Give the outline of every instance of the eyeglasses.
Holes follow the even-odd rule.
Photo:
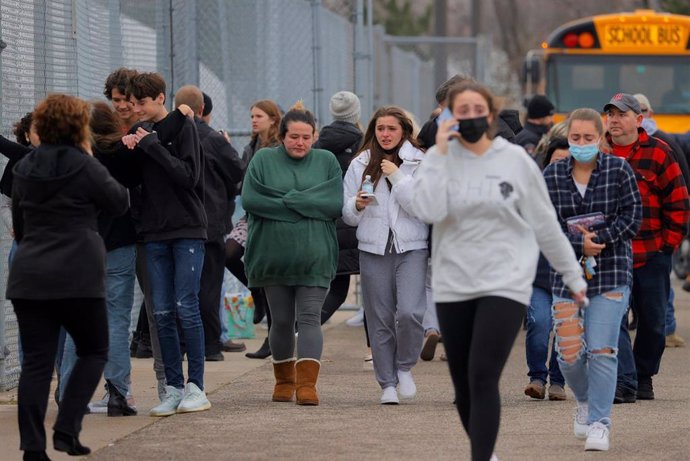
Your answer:
[[[641,111],[642,113],[646,113],[650,111],[649,110],[648,108],[642,108]]]

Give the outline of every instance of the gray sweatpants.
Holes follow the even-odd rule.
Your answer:
[[[265,288],[265,293],[268,301],[272,322],[269,332],[269,344],[274,361],[281,361],[295,357],[295,318],[297,318],[298,335],[297,340],[297,359],[308,358],[320,360],[323,347],[323,338],[321,328],[321,311],[328,289],[324,287],[292,286],[270,286]]]
[[[398,382],[397,371],[409,371],[417,362],[422,346],[424,331],[422,320],[427,307],[426,284],[426,276],[428,260],[428,250],[422,249],[399,254],[377,255],[360,250],[360,271],[363,300],[367,321],[376,378],[381,388],[396,386]]]

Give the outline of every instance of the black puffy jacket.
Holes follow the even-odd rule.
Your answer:
[[[351,161],[357,153],[361,144],[363,135],[359,128],[353,124],[340,121],[336,121],[321,130],[318,141],[312,147],[328,150],[334,154],[340,165],[344,177]],[[339,255],[337,275],[354,274],[359,273],[359,258],[358,241],[356,235],[356,227],[346,225],[341,217],[336,220],[336,226],[339,249]]]

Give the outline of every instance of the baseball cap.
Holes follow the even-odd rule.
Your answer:
[[[604,112],[607,112],[610,106],[613,106],[624,112],[631,110],[637,114],[641,114],[641,110],[640,105],[638,101],[633,95],[626,93],[616,93],[611,99],[603,108]]]

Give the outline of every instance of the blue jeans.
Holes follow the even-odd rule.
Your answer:
[[[552,319],[551,315],[552,297],[551,292],[533,285],[533,292],[527,311],[526,358],[530,381],[539,380],[545,384],[549,382],[563,386],[565,381],[558,364],[555,344],[555,340],[551,352],[551,356],[549,360],[549,341],[552,328]],[[548,370],[546,365],[548,360]]]
[[[620,319],[627,308],[631,289],[625,285],[603,294],[592,297],[588,308],[582,309],[578,308],[571,299],[554,297],[552,313],[554,319],[559,363],[566,382],[572,390],[578,402],[587,402],[589,407],[588,425],[598,421],[610,427],[610,418],[616,386],[617,361],[617,349]]]
[[[56,359],[56,367],[58,367],[59,378],[58,399],[60,402],[63,398],[63,394],[77,360],[76,346],[71,336],[61,327],[59,344],[58,356],[60,356],[59,365]]]
[[[107,275],[106,280],[106,301],[109,331],[109,348],[108,359],[104,371],[104,378],[114,385],[123,396],[127,395],[130,381],[131,365],[129,352],[129,333],[133,303],[135,279],[135,245],[129,245],[108,252],[106,258]]]
[[[433,300],[433,296],[431,282],[431,264],[429,264],[427,268],[426,285],[425,284],[427,305],[422,322],[425,334],[428,332],[433,331],[440,333],[440,328],[436,309],[436,305]]]
[[[665,319],[669,296],[670,284],[671,256],[663,253],[655,253],[644,266],[633,270],[633,284],[631,300],[636,312],[638,320],[637,333],[634,346],[632,344],[627,327],[627,316],[624,316],[620,324],[618,375],[618,384],[622,387],[632,390],[637,390],[638,376],[645,377],[650,377],[658,373],[661,360],[665,347]]]
[[[665,320],[665,335],[667,336],[675,333],[677,327],[676,322],[674,305],[675,293],[672,286],[669,291],[669,297],[666,309]]]
[[[193,383],[203,390],[203,380],[205,355],[204,336],[199,307],[200,280],[204,258],[204,241],[200,239],[176,239],[164,241],[146,243],[146,264],[155,320],[159,338],[167,385],[180,389],[184,388],[184,379],[177,323],[179,319],[184,337],[188,362],[188,382]]]
[[[108,359],[104,371],[104,378],[114,385],[123,396],[127,395],[129,389],[131,370],[131,365],[129,353],[129,331],[131,320],[131,313],[133,306],[133,294],[135,279],[135,245],[129,245],[108,252],[106,256],[106,301],[109,336],[109,344]],[[59,392],[61,399],[64,386],[68,381],[77,359],[76,348],[73,339],[67,334],[64,341],[64,347],[59,368],[61,386]]]

